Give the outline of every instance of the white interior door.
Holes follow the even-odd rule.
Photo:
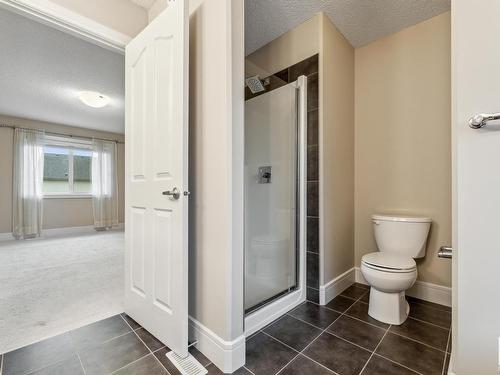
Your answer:
[[[126,215],[125,236],[126,240],[125,281],[125,312],[180,356],[187,357],[188,333],[188,206],[187,186],[188,124],[187,120],[188,100],[188,9],[186,0],[170,1],[168,8],[130,42],[126,49],[126,188],[125,195]]]
[[[500,121],[492,121],[480,129],[469,128],[468,118],[477,114],[500,112],[500,0],[471,1],[467,0],[452,1],[453,79],[454,210],[453,215],[453,337],[452,371],[457,375],[478,375],[499,373],[500,301],[499,297],[500,273]]]

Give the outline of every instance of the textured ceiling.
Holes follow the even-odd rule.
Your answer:
[[[124,133],[124,56],[113,52],[0,8],[0,114],[107,131]],[[81,103],[77,97],[77,92],[85,90],[98,91],[110,97],[111,101],[109,106],[99,109],[90,108]]]
[[[310,18],[316,13],[322,11],[326,13],[339,30],[354,47],[359,47],[375,40],[432,17],[450,9],[450,0],[271,0],[245,0],[245,33],[246,53],[249,54],[291,29]]]

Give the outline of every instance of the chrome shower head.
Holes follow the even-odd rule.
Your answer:
[[[260,80],[259,76],[253,76],[245,79],[246,84],[252,93],[253,94],[259,93],[260,92],[265,91],[264,83]]]

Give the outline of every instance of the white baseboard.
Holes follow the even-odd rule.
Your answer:
[[[0,233],[0,242],[5,241],[13,240],[14,239],[12,235],[12,233]]]
[[[420,281],[417,280],[412,288],[406,291],[406,295],[417,298],[427,301],[447,306],[451,306],[452,300],[452,292],[450,287],[443,286],[431,283]],[[355,282],[369,285],[364,278],[359,267],[355,267]]]
[[[450,375],[455,375],[455,373],[453,371],[453,352],[450,356],[450,362],[449,360],[448,370],[447,374]]]
[[[356,273],[354,267],[340,275],[326,284],[320,287],[319,293],[320,299],[320,305],[325,305],[341,293],[351,285],[355,282]]]
[[[196,348],[208,358],[224,373],[232,373],[241,367],[245,364],[245,337],[243,334],[233,341],[226,341],[192,317],[189,317],[189,336],[191,341],[197,341]]]
[[[95,227],[91,225],[89,226],[68,227],[60,228],[46,229],[42,230],[42,238],[49,238],[61,236],[65,236],[77,234],[94,233],[95,231]],[[14,240],[12,233],[0,233],[0,242],[3,241]],[[124,230],[124,223],[120,223],[115,227],[111,230]]]
[[[89,226],[68,227],[64,228],[57,228],[42,230],[42,237],[46,238],[62,236],[70,235],[79,234],[91,233],[95,231],[94,227],[91,225]]]

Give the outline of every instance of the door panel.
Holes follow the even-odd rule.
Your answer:
[[[155,210],[155,268],[154,273],[155,277],[154,282],[154,302],[161,308],[171,312],[171,294],[172,256],[173,248],[171,227],[172,229],[172,211],[166,210]]]
[[[132,244],[130,248],[131,250],[131,264],[132,286],[132,290],[142,298],[144,298],[145,289],[144,274],[144,239],[145,233],[144,229],[145,225],[145,208],[132,207],[131,212],[130,228],[131,230],[131,240]]]
[[[125,312],[183,358],[187,355],[188,313],[188,243],[187,238],[188,208],[187,195],[182,194],[187,190],[187,154],[188,150],[187,139],[188,124],[187,119],[188,10],[186,1],[176,0],[169,3],[169,7],[139,34],[126,48],[126,211]],[[165,195],[164,192],[172,192],[175,187],[180,191],[179,196]]]
[[[468,125],[469,118],[478,114],[500,112],[500,25],[498,21],[500,13],[500,1],[494,0],[468,1],[452,1],[452,31],[453,145],[454,185],[453,200],[453,318],[452,371],[458,375],[467,374],[482,375],[497,374],[500,369],[500,328],[498,288],[500,284],[500,234],[498,213],[500,209],[500,121],[492,121],[482,129],[473,129]]]

